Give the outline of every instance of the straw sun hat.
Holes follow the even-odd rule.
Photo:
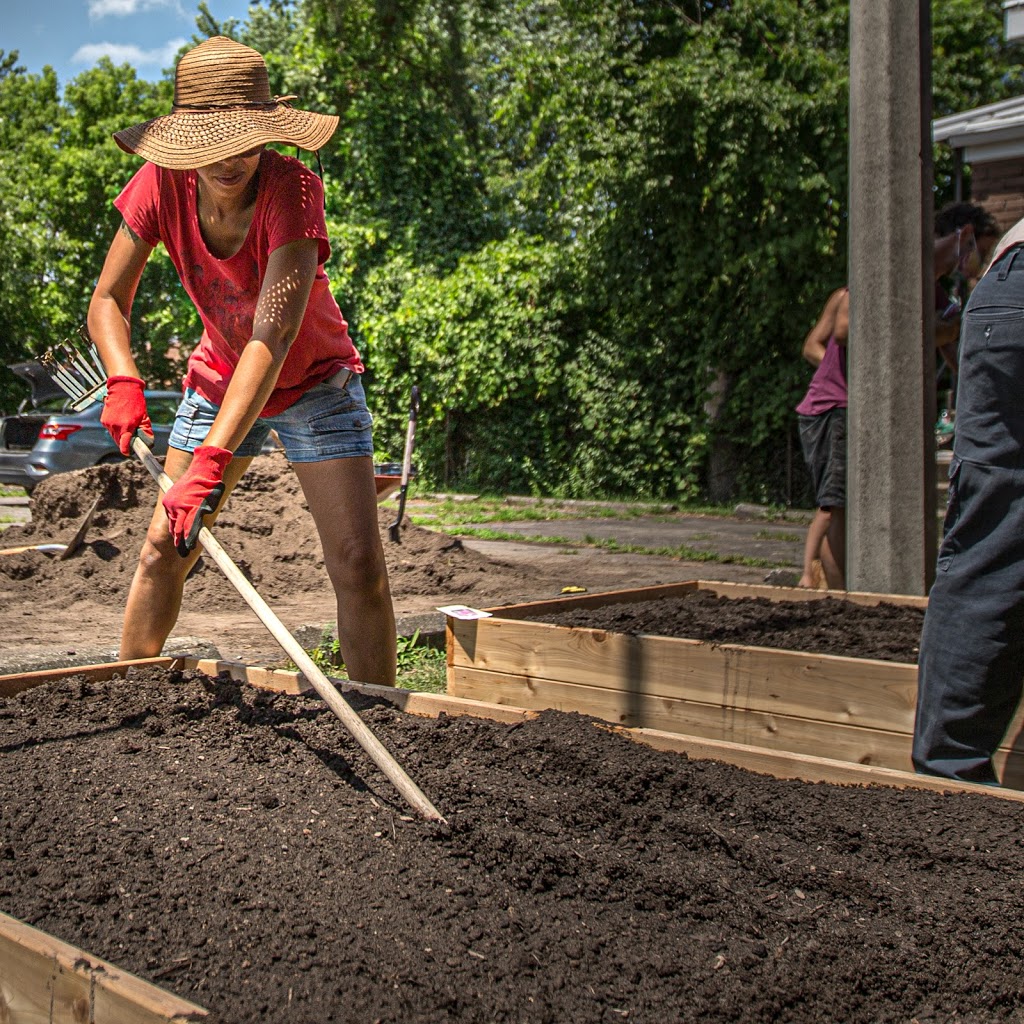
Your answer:
[[[291,97],[272,97],[266,64],[259,52],[223,36],[211,37],[184,54],[176,67],[173,113],[115,132],[114,139],[123,150],[140,156],[152,163],[170,169],[190,169],[205,166],[273,141],[312,151],[319,150],[335,131],[339,117],[294,109],[286,104]]]

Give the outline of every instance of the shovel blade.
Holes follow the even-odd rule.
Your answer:
[[[100,503],[101,498],[97,497],[87,512],[81,524],[69,543],[58,555],[58,561],[66,559],[70,557],[80,548],[87,533]]]

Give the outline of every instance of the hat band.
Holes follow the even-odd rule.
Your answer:
[[[172,109],[173,113],[188,111],[208,112],[240,110],[267,110],[275,108],[279,105],[277,101],[271,101],[262,102],[220,104],[173,104]]]
[[[267,110],[275,108],[297,98],[295,95],[285,95],[276,97],[268,101],[236,102],[225,104],[193,104],[173,103],[172,108],[172,113],[183,111],[193,111],[206,112],[240,110]]]

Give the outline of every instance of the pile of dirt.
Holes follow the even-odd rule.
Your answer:
[[[696,639],[718,644],[738,644],[786,649],[799,652],[916,663],[923,621],[924,609],[884,603],[871,607],[836,598],[824,598],[811,601],[772,601],[765,598],[726,598],[707,591],[696,591],[683,597],[608,605],[594,609],[580,608],[534,618],[539,621],[572,627],[592,628],[631,635],[650,635]]]
[[[1017,923],[1024,858],[1019,805],[992,797],[803,784],[639,747],[582,717],[551,712],[514,726],[461,718],[419,719],[365,701],[355,706],[449,821],[447,827],[416,820],[334,716],[317,699],[263,694],[227,681],[148,670],[121,682],[88,683],[81,677],[0,701],[4,772],[0,774],[0,909],[208,1007],[226,1024],[290,1022],[509,1022],[714,1021],[721,1024],[917,1021],[922,1024],[1019,1021],[1024,1005],[1019,973],[1024,937]]]
[[[5,531],[5,547],[70,539],[96,497],[101,501],[81,552],[61,563],[35,551],[0,559],[0,589],[7,600],[123,602],[136,565],[157,494],[156,484],[141,463],[136,460],[53,476],[33,492],[32,523]],[[297,480],[281,453],[258,456],[229,500],[214,529],[218,539],[265,599],[323,590],[328,585],[318,536]],[[406,517],[401,533],[401,543],[384,545],[393,594],[446,594],[495,593],[495,571],[502,572],[504,585],[513,589],[528,578],[525,571],[499,564],[463,546],[459,540],[412,525]],[[185,592],[190,609],[211,611],[237,601],[236,593],[215,564],[204,559],[190,577]],[[393,508],[378,509],[379,527],[384,535],[395,514]]]

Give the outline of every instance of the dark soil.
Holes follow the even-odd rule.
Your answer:
[[[197,675],[133,670],[128,681],[52,683],[0,702],[0,909],[208,1007],[225,1023],[456,1022],[809,1022],[986,1022],[1019,1020],[1024,1009],[1021,805],[984,796],[838,787],[785,781],[643,748],[580,716],[551,712],[514,726],[457,718],[419,719],[364,700],[356,708],[447,818],[447,826],[416,820],[336,718],[315,698],[272,695]]]
[[[543,616],[536,620],[566,626],[591,628],[632,635],[642,634],[696,639],[714,643],[781,648],[795,651],[901,662],[916,663],[924,613],[922,609],[886,604],[866,606],[835,598],[806,601],[771,601],[766,598],[724,598],[708,591],[696,591],[682,598],[668,598],[579,609]]]

